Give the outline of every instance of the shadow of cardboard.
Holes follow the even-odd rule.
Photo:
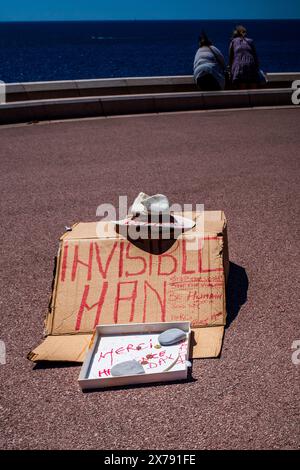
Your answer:
[[[56,368],[56,369],[72,367],[81,367],[83,363],[79,362],[73,362],[61,361],[63,362],[57,361],[40,361],[36,363],[35,363],[33,367],[34,372],[35,371],[40,370],[51,369]]]
[[[239,312],[242,305],[246,303],[247,299],[247,295],[249,283],[247,274],[244,268],[232,262],[230,262],[228,279],[226,293],[227,293],[226,300],[227,317],[226,328],[228,328],[235,319]]]

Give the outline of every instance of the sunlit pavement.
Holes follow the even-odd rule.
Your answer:
[[[6,345],[6,365],[0,365],[1,414],[0,448],[106,448],[111,449],[294,448],[299,445],[299,366],[294,365],[291,358],[293,340],[300,339],[297,262],[298,254],[300,107],[289,109],[267,109],[155,115],[102,119],[0,128],[1,196],[1,297],[0,338]],[[35,368],[25,355],[41,341],[45,314],[51,289],[53,261],[64,226],[80,221],[95,220],[96,207],[103,202],[118,204],[118,195],[128,195],[130,203],[139,191],[167,193],[172,203],[204,203],[206,209],[223,209],[228,219],[230,259],[232,263],[229,322],[220,359],[196,360],[193,365],[193,382],[133,388],[83,394],[78,386],[79,367]]]

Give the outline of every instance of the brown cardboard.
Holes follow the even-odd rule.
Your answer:
[[[75,335],[59,335],[55,336],[49,335],[45,339],[41,344],[28,354],[28,358],[33,361],[58,361],[83,362],[86,351],[92,338],[92,334],[79,334]]]
[[[201,213],[186,213],[182,215],[195,219],[196,224],[193,229],[182,234],[175,242],[171,248],[161,255],[152,255],[142,250],[114,231],[114,224],[106,222],[79,223],[61,237],[53,293],[45,324],[45,332],[47,337],[44,342],[30,353],[28,357],[33,361],[46,360],[83,361],[85,348],[96,325],[114,323],[176,321],[191,321],[193,332],[192,342],[193,348],[193,357],[216,357],[220,353],[226,318],[225,297],[225,281],[228,270],[228,252],[226,226],[226,220],[223,211],[205,211],[204,216],[204,235],[200,230]],[[195,244],[195,236],[203,242],[203,246]],[[98,223],[103,229],[100,234]]]

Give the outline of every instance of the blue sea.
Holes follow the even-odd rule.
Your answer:
[[[198,21],[110,21],[68,22],[0,23],[0,80],[7,82],[84,79],[116,77],[178,75],[191,74],[194,55],[196,51],[199,34],[203,29],[227,59],[229,39],[234,26],[240,23],[248,27],[248,35],[255,41],[262,69],[267,72],[283,72],[300,71],[300,20],[246,20],[212,20]]]

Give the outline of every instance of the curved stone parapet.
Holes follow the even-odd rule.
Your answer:
[[[188,92],[197,91],[192,74],[184,76],[169,76],[147,77],[114,78],[85,80],[63,81],[34,82],[30,83],[10,83],[6,84],[6,102],[47,99],[79,97],[96,96],[127,95],[132,94],[165,93]],[[267,74],[268,82],[266,88],[291,88],[292,81],[300,79],[300,73],[271,73]]]
[[[258,107],[259,106],[284,106],[291,105],[292,90],[287,88],[271,89],[207,92],[156,93],[129,95],[116,95],[97,97],[79,97],[39,100],[31,100],[7,103],[0,105],[0,124],[11,124],[16,123],[79,118],[133,114],[199,110]]]

